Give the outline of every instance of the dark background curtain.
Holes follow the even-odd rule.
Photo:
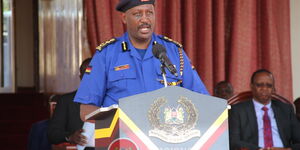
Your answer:
[[[291,48],[290,41],[290,15],[289,0],[156,0],[156,33],[164,35],[182,43],[193,64],[210,92],[211,94],[214,85],[221,80],[229,80],[233,85],[236,93],[249,90],[250,78],[252,73],[256,70],[262,68],[268,69],[274,73],[277,93],[291,100],[292,100]],[[114,9],[119,0],[85,0],[84,4],[87,21],[88,37],[92,55],[95,51],[94,48],[104,41],[114,37],[120,36],[126,30],[120,19],[120,13]]]

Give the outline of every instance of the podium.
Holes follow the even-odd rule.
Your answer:
[[[89,115],[89,119],[95,120],[95,146],[96,150],[179,150],[225,150],[229,149],[228,124],[228,118],[227,101],[223,99],[201,94],[176,86],[163,88],[150,92],[140,94],[120,99],[118,107],[104,108],[101,111],[97,110]]]

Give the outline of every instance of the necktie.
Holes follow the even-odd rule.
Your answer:
[[[263,108],[262,106],[262,110],[264,111],[263,119],[264,135],[264,142],[265,148],[272,147],[273,147],[272,132],[270,119],[268,115],[268,108],[264,106]]]

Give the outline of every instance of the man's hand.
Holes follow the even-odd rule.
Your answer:
[[[80,117],[83,122],[87,121],[85,120],[85,116],[98,109],[99,107],[100,109],[100,107],[92,105],[85,104],[81,104],[80,107]]]
[[[80,129],[74,132],[74,133],[69,136],[69,142],[72,144],[78,144],[83,146],[83,145],[87,144],[87,138],[83,135],[82,134],[83,130],[84,131],[83,129]]]

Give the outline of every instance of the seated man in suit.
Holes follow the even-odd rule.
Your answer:
[[[53,144],[58,144],[66,142],[68,142],[72,144],[78,144],[82,145],[86,144],[86,137],[81,134],[83,132],[82,128],[83,124],[82,120],[80,118],[80,107],[79,103],[74,103],[73,99],[77,91],[73,91],[73,92],[62,95],[60,100],[58,101],[52,118],[51,118],[48,130],[48,135],[49,141]],[[88,66],[91,60],[91,58],[87,58],[89,59],[84,60],[80,67],[80,79],[82,79],[86,69]]]
[[[261,69],[253,73],[251,80],[251,87],[253,98],[243,102],[233,105],[229,115],[229,125],[230,147],[233,150],[239,149],[260,150],[300,150],[300,134],[299,123],[294,112],[292,105],[288,104],[275,100],[271,100],[271,96],[275,89],[274,84],[275,86],[274,78],[271,72],[265,69]]]
[[[44,119],[46,120],[39,121],[33,124],[30,130],[30,132],[28,137],[28,141],[27,150],[51,150],[51,144],[48,139],[47,135],[47,131],[49,124],[49,119]],[[51,118],[55,109],[57,102],[60,98],[60,95],[51,95],[47,104],[48,109],[50,114],[50,118]]]

